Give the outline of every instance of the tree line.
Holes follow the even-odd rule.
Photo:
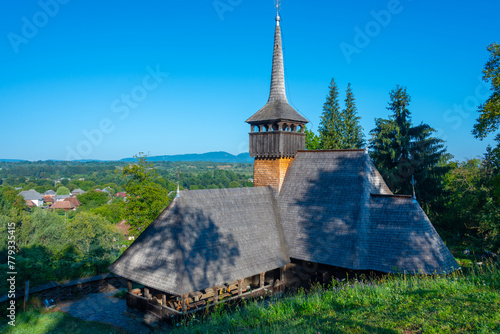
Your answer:
[[[2,171],[8,178],[12,175],[20,175],[13,184],[4,181],[0,189],[0,269],[7,272],[7,225],[15,222],[16,249],[16,268],[19,274],[17,282],[19,289],[27,279],[35,286],[54,280],[59,281],[98,274],[107,271],[107,267],[121,254],[132,241],[127,237],[139,235],[167,206],[176,195],[178,179],[180,189],[210,188],[251,186],[248,164],[220,164],[225,170],[217,168],[219,164],[200,162],[151,163],[144,154],[139,154],[134,163],[85,163],[84,168],[70,169],[72,164],[79,165],[83,163],[54,162],[23,162],[2,164]],[[78,188],[87,191],[76,198],[82,203],[75,211],[53,210],[37,208],[29,209],[19,191],[33,189],[42,193],[50,189],[61,195]],[[36,176],[46,172],[52,177],[66,176],[56,184],[51,180],[40,179]],[[127,198],[113,196],[118,192],[126,192]],[[127,224],[118,229],[118,223],[124,220]],[[0,283],[0,288],[6,288],[7,281]],[[130,229],[124,233],[123,229],[130,224]],[[71,171],[81,173],[88,174],[71,174]],[[107,193],[96,189],[106,189]],[[96,171],[91,168],[96,165]]]

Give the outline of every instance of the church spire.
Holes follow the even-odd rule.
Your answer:
[[[256,113],[246,120],[246,122],[255,125],[259,125],[280,122],[290,122],[303,125],[309,122],[305,118],[289,105],[287,98],[285,88],[284,67],[281,32],[280,21],[281,21],[280,12],[280,1],[276,1],[276,7],[277,11],[274,41],[273,59],[272,68],[270,93],[268,101],[265,106]]]
[[[288,102],[286,96],[284,74],[284,67],[282,45],[281,32],[280,21],[281,19],[279,14],[280,6],[280,1],[276,1],[276,5],[277,11],[275,32],[274,39],[273,64],[272,70],[271,87],[269,101],[279,101]]]
[[[280,21],[280,0],[276,4],[277,13],[274,40],[273,57],[270,92],[268,102],[258,111],[245,121],[250,124],[251,132],[249,136],[249,150],[250,156],[255,158],[254,163],[254,186],[270,186],[279,192],[284,180],[287,171],[298,151],[305,149],[305,124],[309,122],[293,108],[288,102],[285,89],[284,68]]]

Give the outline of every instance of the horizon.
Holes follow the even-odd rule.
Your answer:
[[[144,151],[153,156],[225,152],[235,155],[248,152],[249,125],[243,122],[265,105],[269,95],[276,10],[272,1],[206,1],[198,5],[151,0],[147,6],[136,1],[80,2],[65,0],[41,0],[36,2],[1,4],[0,23],[0,70],[4,75],[0,88],[0,107],[3,127],[0,138],[5,143],[0,150],[0,158],[31,161],[64,160],[120,160]],[[426,123],[436,129],[455,159],[473,158],[484,155],[487,144],[493,144],[493,134],[483,141],[474,138],[470,132],[478,115],[477,108],[490,94],[489,85],[481,81],[482,70],[489,56],[485,47],[498,40],[500,4],[492,0],[457,6],[455,2],[436,3],[428,1],[388,0],[365,3],[325,3],[315,6],[284,0],[280,13],[284,52],[286,89],[290,104],[310,121],[308,128],[316,132],[332,76],[338,85],[342,108],[347,83],[351,82],[366,140],[374,126],[374,118],[388,118],[389,92],[399,84],[406,87],[412,101],[409,107],[413,124]]]

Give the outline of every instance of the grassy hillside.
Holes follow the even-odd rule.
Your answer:
[[[230,311],[219,308],[206,315],[198,315],[187,318],[174,325],[173,333],[372,333],[500,333],[500,266],[489,264],[446,276],[389,276],[373,281],[352,280],[346,281],[334,281],[330,287],[316,287],[309,291],[302,290],[284,297],[276,297],[266,300],[248,301],[239,307]],[[24,315],[21,311],[18,316],[16,327],[5,326],[0,329],[1,333],[73,333],[74,328],[79,328],[82,333],[121,333],[115,328],[103,324],[82,321],[58,312],[50,313],[32,309]]]
[[[328,288],[317,287],[308,292],[302,290],[285,298],[275,298],[267,302],[251,302],[233,312],[217,311],[201,319],[191,318],[178,325],[173,333],[374,333],[500,333],[500,271],[498,266],[487,265],[482,268],[470,270],[467,274],[460,272],[447,276],[389,276],[374,282],[359,281],[343,282],[336,281]]]

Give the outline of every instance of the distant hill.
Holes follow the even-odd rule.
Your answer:
[[[173,162],[180,161],[204,161],[224,163],[253,163],[253,158],[250,157],[249,153],[242,153],[236,156],[226,152],[207,152],[209,153],[197,154],[190,154],[172,155],[156,156],[148,157],[148,161],[169,161]],[[129,162],[137,160],[134,158],[127,158],[119,160]]]
[[[25,161],[27,160],[17,159],[0,159],[0,162],[18,162]]]

